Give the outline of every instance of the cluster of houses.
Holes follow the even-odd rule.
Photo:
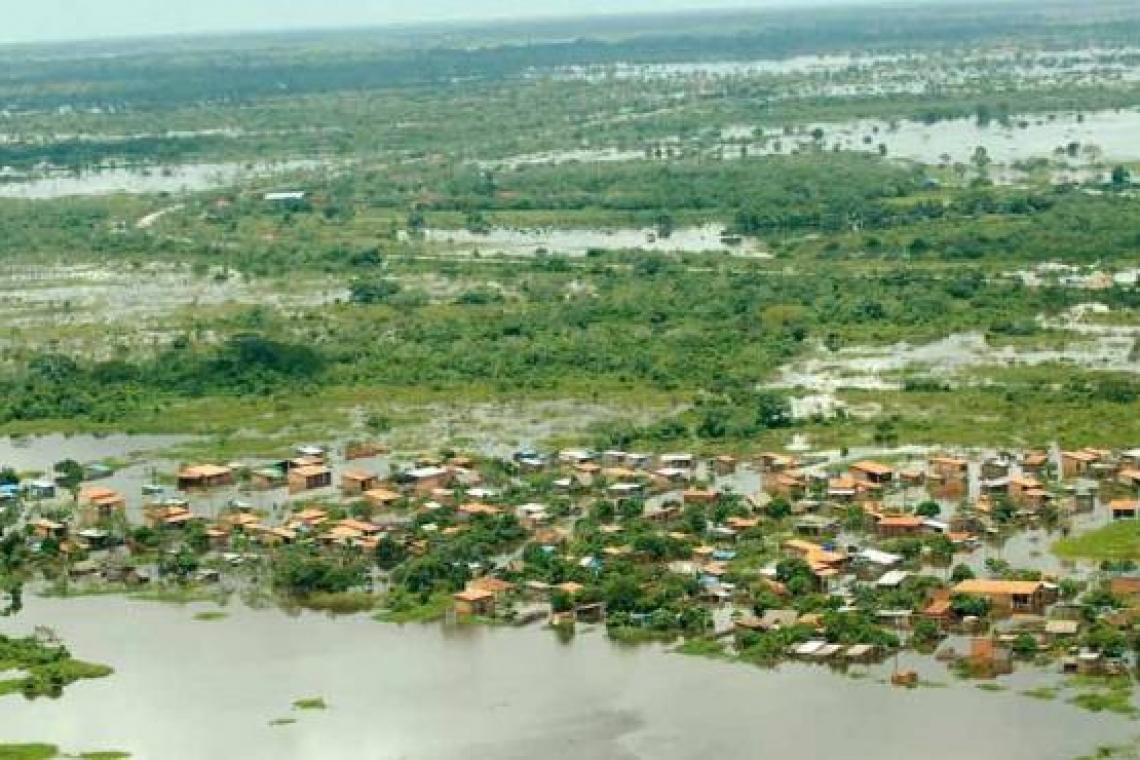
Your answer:
[[[776,594],[788,596],[775,574],[779,559],[800,558],[810,570],[817,592],[847,597],[857,583],[884,589],[903,588],[922,565],[886,549],[899,539],[945,536],[956,554],[969,555],[993,532],[999,511],[1011,520],[1033,520],[1047,509],[1073,514],[1100,510],[1110,519],[1140,519],[1140,451],[1115,452],[1098,450],[1000,452],[978,457],[943,453],[901,463],[865,460],[851,462],[769,451],[750,459],[567,449],[551,456],[524,450],[492,469],[469,456],[421,457],[407,468],[369,467],[383,447],[356,444],[336,459],[321,447],[300,447],[291,458],[249,469],[233,462],[186,465],[175,474],[178,495],[154,494],[142,509],[142,521],[153,530],[174,534],[200,524],[212,550],[230,552],[236,546],[271,549],[296,542],[373,553],[383,540],[397,541],[410,556],[422,556],[481,517],[514,516],[530,544],[574,562],[584,581],[614,560],[649,562],[625,537],[629,526],[618,519],[599,528],[605,547],[586,556],[568,556],[577,520],[599,502],[634,505],[641,523],[688,547],[689,557],[663,562],[662,571],[692,577],[701,585],[700,604],[737,610],[717,631],[767,631],[819,622],[789,609],[752,612],[740,576],[749,574]],[[932,591],[917,610],[881,611],[892,626],[926,618],[948,631],[962,624],[952,603],[958,595],[986,599],[992,618],[1040,618],[1041,640],[1077,634],[1081,621],[1048,614],[1058,606],[1058,579],[1043,576],[1034,580],[975,577]],[[605,611],[578,581],[549,586],[529,578],[518,554],[508,561],[478,563],[467,586],[453,593],[456,616],[493,617],[521,604],[562,594],[576,603],[555,618],[604,619]],[[67,522],[38,517],[27,522],[33,538],[55,538],[66,553],[95,550],[108,536],[108,522],[125,514],[126,498],[114,490],[90,482],[81,488],[74,517]],[[198,513],[194,504],[200,495],[233,489],[286,491],[289,497],[281,510],[257,509],[236,498],[216,514]],[[738,558],[741,542],[762,533],[775,521],[782,532],[766,567],[745,567]],[[864,659],[871,650],[812,640],[796,655],[815,660]],[[696,533],[682,517],[696,507],[712,517],[716,506],[729,497],[738,508]],[[947,505],[948,516],[920,514],[915,505],[931,501]],[[981,644],[969,657],[1000,656],[1002,649]],[[776,501],[788,505],[790,516],[774,516],[770,508]],[[853,536],[849,517],[861,514],[863,527]],[[432,513],[449,515],[437,525]]]

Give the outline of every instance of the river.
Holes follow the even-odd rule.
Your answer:
[[[984,693],[968,682],[907,691],[880,685],[881,667],[871,679],[844,678],[816,666],[787,665],[772,671],[666,653],[660,648],[611,645],[599,632],[583,633],[566,645],[540,629],[383,625],[363,616],[335,619],[309,612],[293,618],[275,610],[252,610],[232,604],[227,620],[198,623],[192,616],[202,609],[100,597],[65,600],[30,598],[21,617],[0,621],[0,632],[28,631],[37,623],[55,628],[77,656],[115,666],[112,678],[73,684],[60,700],[27,702],[16,696],[0,700],[0,741],[51,741],[70,751],[119,748],[142,760],[433,758],[791,758],[974,760],[1068,760],[1101,745],[1130,740],[1137,730],[1127,719],[1087,713],[1062,702],[1033,701],[1014,692]],[[327,700],[328,711],[291,710],[294,699],[317,696]],[[925,661],[941,681],[953,681],[936,663]],[[273,726],[272,720],[295,717],[297,723]]]

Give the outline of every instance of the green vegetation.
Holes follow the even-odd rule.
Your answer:
[[[314,697],[295,700],[293,704],[294,709],[301,710],[324,710],[328,707],[324,699],[320,697]]]
[[[0,696],[18,692],[28,699],[44,697],[58,697],[68,685],[80,680],[107,677],[114,671],[110,667],[85,662],[72,658],[67,649],[61,645],[44,644],[31,637],[21,639],[11,638],[0,635],[0,673],[7,671],[19,671],[25,675],[0,681]]]
[[[59,751],[57,746],[46,744],[0,744],[0,760],[51,760],[58,757]]]
[[[1140,560],[1140,524],[1135,521],[1120,521],[1078,536],[1062,539],[1053,545],[1053,552],[1062,557],[1095,559],[1100,560]]]

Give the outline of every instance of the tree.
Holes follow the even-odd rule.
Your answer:
[[[1119,188],[1125,187],[1131,184],[1131,174],[1128,168],[1122,165],[1118,165],[1112,168],[1111,177],[1111,182],[1114,187]]]
[[[951,601],[951,607],[954,614],[961,618],[968,617],[984,618],[988,615],[991,609],[991,604],[989,600],[983,597],[966,594],[960,594],[954,596]]]
[[[375,280],[355,280],[350,286],[350,299],[351,303],[366,305],[386,302],[394,296],[401,292],[402,288],[398,281],[386,278]]]
[[[1016,637],[1012,645],[1013,652],[1016,656],[1028,659],[1036,655],[1038,651],[1038,642],[1033,636],[1027,633],[1022,633]]]
[[[941,639],[942,635],[940,628],[936,622],[928,618],[918,618],[914,623],[912,630],[912,642],[919,647],[931,647]]]
[[[85,477],[84,467],[72,459],[66,459],[55,464],[54,470],[57,474],[56,479],[57,484],[71,494],[74,501],[78,500],[80,486]]]
[[[922,517],[929,518],[936,518],[941,512],[941,507],[936,501],[928,500],[917,505],[915,509],[915,514]]]
[[[951,572],[950,579],[953,583],[959,583],[963,581],[972,579],[976,577],[974,571],[968,565],[960,563],[954,566]]]
[[[766,515],[775,520],[785,519],[792,514],[792,506],[788,500],[782,497],[775,497],[764,507]]]

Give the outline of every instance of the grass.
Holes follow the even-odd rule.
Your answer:
[[[1007,687],[1001,685],[996,683],[981,683],[977,684],[976,688],[983,691],[992,692],[1002,692],[1007,690]]]
[[[323,710],[328,709],[328,705],[322,697],[312,697],[295,700],[292,707],[297,710]]]
[[[1120,521],[1078,536],[1063,539],[1055,543],[1052,548],[1053,552],[1062,558],[1082,558],[1102,560],[1107,559],[1113,560],[1140,559],[1140,521]]]
[[[275,727],[290,725],[297,723],[297,720],[294,718],[277,718],[269,722],[269,725]]]
[[[224,620],[228,617],[227,613],[219,611],[205,611],[194,614],[194,620],[198,621],[209,622]]]
[[[1140,712],[1133,703],[1133,687],[1132,680],[1126,676],[1107,678],[1077,676],[1069,681],[1073,686],[1085,690],[1068,699],[1068,702],[1091,712],[1110,712],[1135,717]]]
[[[726,657],[725,651],[723,645],[719,642],[715,640],[705,639],[691,639],[676,647],[673,651],[681,654],[719,659]]]
[[[1087,692],[1077,695],[1069,700],[1070,703],[1090,711],[1099,713],[1106,711],[1124,715],[1133,716],[1140,712],[1132,703],[1130,692],[1124,693],[1114,691],[1110,692]]]
[[[376,608],[378,600],[376,596],[362,592],[347,592],[345,593],[316,593],[308,595],[299,601],[300,605],[308,609],[319,611],[325,611],[335,615],[347,615],[370,611]]]
[[[184,605],[193,603],[218,601],[223,595],[216,590],[199,588],[192,587],[176,587],[156,588],[131,594],[131,598],[136,600]]]
[[[59,748],[53,744],[0,744],[0,760],[50,760],[59,756]]]
[[[1019,692],[1024,696],[1035,699],[1050,701],[1056,699],[1060,690],[1054,687],[1041,686]]]
[[[379,622],[401,624],[434,622],[443,619],[451,607],[452,601],[449,595],[440,593],[431,596],[427,602],[416,605],[408,605],[406,598],[400,598],[395,606],[384,609],[372,617]]]

